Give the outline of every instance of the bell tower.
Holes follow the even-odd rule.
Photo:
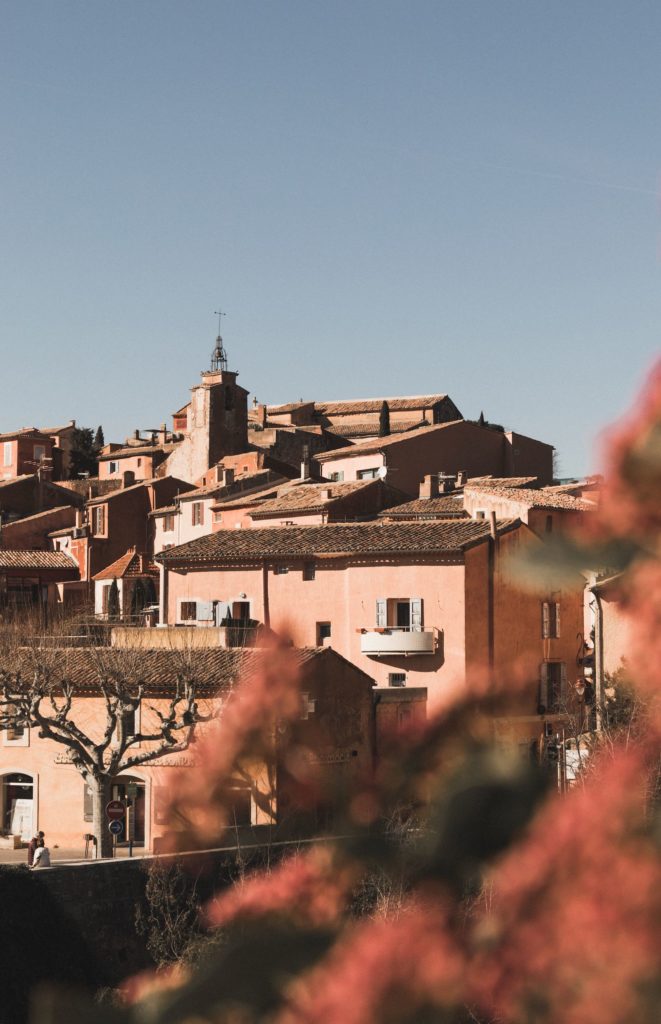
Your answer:
[[[179,452],[175,452],[168,464],[168,471],[192,482],[199,480],[208,470],[226,455],[237,454],[248,450],[248,391],[237,384],[238,372],[229,370],[227,353],[219,330],[211,356],[210,369],[201,373],[201,382],[191,388],[191,396],[185,440]]]

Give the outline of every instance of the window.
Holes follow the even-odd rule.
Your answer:
[[[106,615],[108,614],[109,600],[109,595],[112,584],[107,584],[102,587],[101,598],[101,608],[102,614]]]
[[[142,463],[142,459],[139,457],[137,460],[137,467],[141,467]]]
[[[101,505],[93,508],[93,533],[97,536],[106,534],[106,505]]]
[[[423,630],[423,603],[422,598],[392,599],[380,598],[376,599],[376,628],[389,628],[407,630],[418,632]]]
[[[274,568],[274,574],[278,575],[285,574],[289,573],[289,567],[285,565],[276,565]]]
[[[170,532],[174,531],[175,527],[175,513],[166,513],[163,518],[163,528],[164,532]]]
[[[560,602],[544,601],[542,604],[542,638],[560,638]]]
[[[119,468],[119,463],[115,461],[109,461],[109,474],[114,474],[118,472]]]
[[[203,502],[193,502],[191,507],[192,523],[193,526],[202,525],[204,524],[204,506]]]
[[[45,458],[46,450],[44,445],[33,445],[33,458],[35,463],[41,463]]]
[[[222,512],[216,511],[213,515],[213,522],[218,523],[222,522],[223,515]]]
[[[476,509],[474,513],[474,518],[477,520],[482,520],[486,519],[486,511],[483,509]]]
[[[566,702],[567,679],[566,664],[562,662],[544,662],[541,667],[540,698],[540,713],[555,713],[564,709]]]
[[[3,449],[3,465],[6,467],[12,465],[13,461],[13,442],[4,442]]]
[[[324,646],[324,641],[331,637],[331,622],[316,622],[316,646]]]
[[[316,562],[305,562],[303,568],[303,581],[311,581],[315,579],[316,575]]]
[[[197,617],[197,602],[193,601],[182,601],[180,605],[180,613],[179,617],[181,621],[196,621]]]
[[[388,685],[391,687],[402,687],[406,686],[406,673],[398,672],[389,673],[388,678]]]
[[[310,697],[309,692],[301,692],[301,713],[300,718],[303,720],[307,720],[315,713],[316,707],[316,699]]]
[[[329,477],[330,481],[336,482],[340,482],[344,480],[344,471],[335,471],[330,473]]]
[[[360,480],[367,479],[373,479],[378,477],[378,468],[359,470],[356,478]]]

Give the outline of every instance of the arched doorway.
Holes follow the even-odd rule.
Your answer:
[[[128,810],[126,818],[125,831],[119,843],[131,841],[138,846],[144,846],[146,835],[146,786],[145,781],[135,776],[126,774],[116,779],[112,787],[112,799],[128,803]]]
[[[35,826],[34,815],[34,781],[32,776],[22,772],[12,772],[2,776],[2,828],[7,834],[20,835],[22,840],[27,842],[32,838]]]

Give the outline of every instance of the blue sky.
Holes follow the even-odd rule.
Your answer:
[[[76,419],[83,425],[103,424],[107,439],[120,440],[135,427],[154,427],[182,404],[213,349],[218,304],[228,311],[222,332],[240,382],[262,401],[344,398],[447,391],[467,416],[485,416],[557,445],[564,476],[597,467],[593,441],[601,428],[628,407],[659,349],[661,8],[653,2],[499,0],[242,2],[135,0],[12,3],[0,2],[0,333],[3,355],[0,388],[0,430]]]

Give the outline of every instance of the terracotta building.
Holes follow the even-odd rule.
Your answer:
[[[583,623],[583,579],[561,592],[541,581],[535,593],[520,590],[511,579],[510,556],[522,547],[541,543],[530,529],[517,520],[495,521],[457,519],[436,522],[277,527],[219,531],[199,540],[161,552],[161,623],[216,626],[226,618],[250,620],[290,635],[295,645],[317,644],[333,648],[375,679],[379,687],[426,686],[432,707],[457,685],[463,685],[474,668],[504,675],[515,666],[529,676],[530,684],[520,710],[518,726],[524,737],[537,736],[543,717],[560,713],[574,686],[576,637]]]
[[[39,472],[47,479],[51,479],[53,466],[53,439],[33,426],[13,432],[0,434],[0,478],[9,479]]]
[[[331,481],[347,481],[379,477],[387,479],[388,483],[412,497],[418,497],[420,480],[431,474],[444,474],[454,476],[462,472],[469,476],[488,474],[507,476],[533,475],[542,483],[551,483],[553,446],[517,435],[468,421],[460,420],[420,428],[403,433],[369,440],[332,452],[314,456],[322,476]]]
[[[91,830],[91,796],[66,747],[39,737],[34,729],[0,730],[0,820],[5,831],[28,839],[37,828],[46,832],[51,849],[56,846],[83,851],[83,836]],[[371,767],[374,756],[373,679],[329,649],[307,649],[293,653],[301,673],[301,719],[292,726],[296,742],[331,781],[349,779]],[[171,826],[164,816],[166,795],[175,771],[194,769],[198,761],[195,743],[184,753],[161,756],[117,778],[110,794],[114,800],[132,799],[129,827],[133,843],[146,850],[155,850]],[[231,821],[237,826],[284,825],[300,810],[281,753],[281,735],[274,721],[273,748],[269,760],[237,765]],[[256,669],[262,661],[260,651],[208,649],[186,651],[186,671],[195,683],[200,710],[207,714],[218,710],[238,679]],[[143,683],[146,696],[126,727],[134,734],[151,732],[157,721],[155,712],[166,709],[181,671],[181,653],[173,650],[132,650],[126,660],[132,674]],[[88,736],[102,735],[106,714],[98,683],[98,659],[117,657],[107,650],[64,648],[57,652],[58,671],[75,687],[72,714]],[[135,748],[144,750],[147,740]]]

